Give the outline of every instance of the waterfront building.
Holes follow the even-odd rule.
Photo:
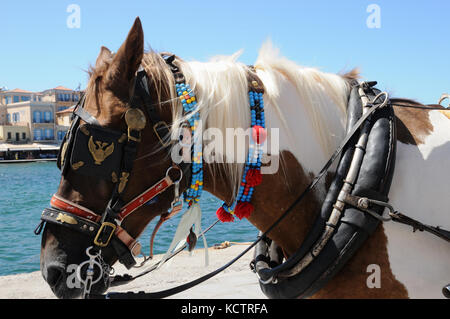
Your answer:
[[[45,143],[61,143],[65,133],[70,126],[66,123],[61,123],[57,122],[56,113],[67,110],[79,101],[81,92],[69,89],[62,86],[59,86],[42,92],[32,92],[19,89],[0,91],[0,141],[14,143],[28,143],[32,142]]]
[[[72,118],[72,114],[75,107],[76,106],[72,106],[70,107],[56,112],[56,125],[57,139],[58,141],[62,141],[66,132],[67,132],[70,127],[71,122]]]

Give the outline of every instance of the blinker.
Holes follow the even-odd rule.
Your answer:
[[[78,173],[83,175],[94,176],[110,181],[114,181],[115,177],[120,170],[124,144],[125,140],[122,132],[88,124],[84,124],[79,126],[76,131],[71,148],[70,161],[71,168]]]

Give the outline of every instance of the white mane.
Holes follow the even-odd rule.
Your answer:
[[[313,68],[302,67],[287,59],[279,56],[278,51],[268,42],[262,46],[257,60],[254,66],[265,87],[264,97],[266,108],[266,118],[267,128],[271,126],[271,119],[267,117],[268,113],[274,114],[279,119],[272,124],[281,123],[280,129],[291,134],[287,148],[300,157],[309,150],[301,149],[302,144],[297,142],[303,138],[295,135],[291,119],[287,119],[286,109],[282,99],[284,82],[288,81],[295,89],[297,96],[293,102],[298,110],[298,117],[309,117],[303,121],[310,122],[315,140],[319,145],[324,156],[329,156],[342,137],[342,133],[345,126],[345,117],[349,88],[347,80],[336,74],[325,73]],[[197,96],[198,108],[203,124],[203,129],[212,128],[217,128],[221,130],[225,139],[226,128],[241,128],[246,129],[250,127],[250,117],[248,97],[248,87],[246,73],[248,69],[246,65],[236,61],[240,54],[240,52],[228,57],[219,56],[205,63],[196,61],[190,62],[183,62],[181,66],[186,79]],[[227,177],[235,188],[233,193],[236,193],[242,176],[243,164],[227,163],[226,154],[224,160],[225,170]],[[186,120],[177,113],[174,123],[180,123]],[[309,162],[317,162],[316,158],[311,158]],[[316,167],[306,167],[312,170]]]

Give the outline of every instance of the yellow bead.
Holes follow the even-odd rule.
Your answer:
[[[187,99],[186,101],[189,105],[191,103],[191,99]]]
[[[203,185],[203,182],[201,181],[200,180],[199,185]]]
[[[196,100],[195,97],[191,97],[191,100],[192,102]]]
[[[181,94],[186,95],[189,93],[187,91],[182,91],[184,92]]]

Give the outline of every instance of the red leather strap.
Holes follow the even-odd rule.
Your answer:
[[[52,197],[50,202],[52,207],[60,209],[78,216],[95,222],[99,222],[101,218],[101,217],[90,210],[86,208],[64,199],[55,194]]]
[[[128,203],[121,209],[121,213],[119,215],[121,221],[137,209],[149,201],[172,185],[173,183],[172,179],[167,174],[167,176],[145,191]]]
[[[125,205],[122,209],[119,215],[119,220],[121,221],[137,209],[171,186],[174,183],[168,174],[167,176]],[[98,223],[101,219],[101,216],[84,207],[62,198],[55,194],[51,197],[51,206],[62,210]],[[134,256],[138,256],[141,251],[141,244],[127,233],[124,229],[119,226],[116,229],[115,234],[130,250]],[[170,214],[167,218],[179,211],[178,206],[176,211]]]
[[[142,247],[140,243],[128,234],[122,227],[118,226],[116,229],[115,234],[118,238],[120,240],[128,247],[132,254],[132,255],[136,257],[140,255]]]
[[[141,194],[132,200],[121,209],[119,216],[119,220],[121,221],[137,209],[171,186],[173,182],[169,176],[167,176],[161,180]],[[51,199],[51,206],[68,212],[95,222],[100,222],[101,216],[84,207],[62,198],[55,194]]]

